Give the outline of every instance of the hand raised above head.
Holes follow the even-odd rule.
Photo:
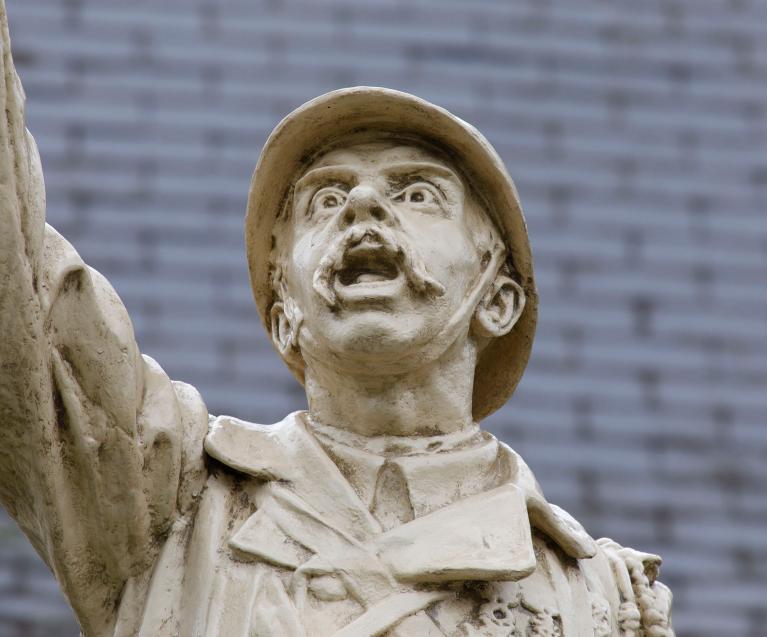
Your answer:
[[[25,126],[25,96],[13,63],[5,2],[0,0],[0,88],[0,101],[6,117],[0,118],[0,195],[2,202],[0,213],[0,240],[3,251],[23,249],[32,270],[31,274],[36,278],[44,230],[45,200],[42,170],[36,144]]]

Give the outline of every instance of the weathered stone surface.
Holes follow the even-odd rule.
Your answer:
[[[649,7],[639,21],[582,7],[590,17],[576,29],[566,11],[549,6],[538,24],[486,21],[495,38],[473,38],[480,54],[501,38],[527,53],[512,68],[499,56],[473,68],[471,80],[493,88],[492,93],[458,99],[456,88],[436,88],[461,70],[428,58],[417,76],[392,75],[399,86],[414,86],[487,130],[522,180],[538,254],[545,332],[555,339],[538,342],[536,359],[512,410],[491,421],[544,475],[548,493],[588,516],[589,526],[672,554],[663,571],[675,580],[680,618],[693,634],[747,633],[748,622],[758,616],[759,582],[763,498],[758,489],[760,442],[759,362],[764,338],[747,327],[760,316],[758,307],[737,320],[724,320],[729,303],[759,303],[753,283],[763,276],[755,182],[741,183],[739,176],[756,171],[757,136],[758,120],[740,105],[759,99],[761,83],[748,79],[759,49],[747,46],[763,23],[752,3],[710,6],[704,15],[680,1],[674,17]],[[264,367],[264,351],[237,351],[240,363],[233,369],[219,364],[228,351],[225,339],[245,341],[253,322],[219,317],[211,302],[190,312],[178,287],[167,283],[172,271],[152,269],[157,249],[162,249],[162,268],[170,258],[189,260],[189,244],[243,278],[236,220],[233,242],[209,231],[193,232],[203,198],[161,197],[174,186],[163,174],[194,175],[193,134],[184,135],[184,146],[165,147],[160,171],[135,174],[131,166],[153,161],[149,131],[134,130],[120,144],[119,131],[107,121],[120,115],[119,105],[164,93],[167,86],[116,80],[108,93],[95,94],[111,70],[98,71],[106,48],[114,65],[134,50],[104,47],[90,55],[86,46],[138,28],[149,34],[172,33],[172,46],[162,34],[135,41],[135,49],[164,62],[185,43],[203,36],[214,63],[220,49],[210,33],[200,36],[186,23],[174,31],[159,8],[126,21],[113,20],[114,8],[29,2],[14,8],[27,54],[55,45],[63,55],[24,57],[26,87],[38,97],[34,129],[48,146],[49,178],[54,175],[51,217],[100,268],[135,262],[134,269],[109,272],[138,322],[145,348],[174,370],[173,376],[195,380],[218,411],[232,406],[253,419],[285,411],[279,402],[297,404]],[[502,99],[501,79],[534,72],[545,91],[575,91],[575,109],[569,100],[546,102],[518,90],[512,99]],[[237,139],[221,136],[199,151],[214,161],[219,148],[227,158],[227,173],[245,179],[254,151],[236,153]],[[366,37],[351,61],[329,60],[319,45],[313,55],[335,73],[362,73],[373,52]],[[197,59],[188,64],[188,92],[143,102],[146,115],[168,112],[195,95]],[[159,206],[149,218],[145,207],[108,197],[107,186],[136,183]],[[413,35],[384,12],[375,21],[389,32],[386,60],[395,59]],[[628,129],[610,115],[608,89],[624,88],[633,123]],[[678,171],[661,162],[673,187],[660,195],[652,176],[662,153],[678,155]],[[550,119],[551,154],[533,152],[538,133],[520,137],[519,131]],[[222,105],[230,121],[243,121],[266,108],[237,100]],[[600,178],[581,182],[578,198],[562,201],[574,165]],[[587,43],[600,46],[621,75],[593,68]],[[685,200],[706,195],[716,182],[715,206],[704,213],[686,207]],[[215,128],[200,108],[168,125]],[[321,91],[288,78],[286,104]],[[207,326],[211,337],[195,347],[173,348],[174,342]],[[743,45],[740,56],[729,57],[727,39],[706,37],[712,29],[734,34]],[[538,58],[565,59],[580,71],[565,78]],[[199,262],[200,281],[189,287],[188,298],[215,288]],[[296,75],[285,49],[273,54],[264,74],[277,65]],[[291,7],[278,10],[276,33],[292,33]],[[80,156],[105,177],[92,183],[80,176]],[[125,159],[119,165],[104,155],[103,134]],[[636,173],[615,175],[623,155],[636,163]],[[109,232],[121,211],[135,231]],[[366,28],[364,7],[349,23],[354,32]],[[225,53],[244,59],[255,38]],[[663,74],[670,64],[688,65],[688,76]],[[630,188],[637,210],[630,215],[620,183]],[[593,146],[593,130],[606,131],[609,145]],[[711,312],[701,315],[692,290],[699,290]],[[457,19],[443,10],[431,33]],[[137,280],[141,255],[153,285]],[[713,279],[693,276],[710,264],[718,273]],[[256,142],[275,115],[261,115]],[[61,122],[83,121],[65,139]],[[251,412],[252,392],[271,383]],[[508,8],[496,14],[525,16],[533,10]],[[249,301],[244,290],[236,297],[244,315]],[[620,57],[621,45],[632,51],[632,66]],[[216,192],[214,176],[207,174],[205,191]],[[641,55],[648,42],[662,57]],[[640,388],[652,399],[655,386],[658,400],[637,400]],[[557,140],[567,141],[568,153],[556,153]],[[239,216],[241,193],[228,206]],[[684,145],[689,133],[700,142],[694,148]],[[738,149],[721,165],[723,149]],[[504,130],[516,130],[514,139],[504,143]],[[186,162],[172,161],[182,147]],[[663,139],[648,134],[660,125]],[[666,17],[683,29],[667,29]],[[418,85],[427,74],[435,84]],[[614,37],[622,29],[631,41]],[[238,9],[221,7],[223,17]]]
[[[259,634],[279,636],[474,635],[673,635],[670,623],[671,593],[656,580],[660,559],[603,539],[597,544],[572,517],[546,500],[528,467],[516,453],[479,428],[479,421],[503,405],[516,386],[527,363],[537,320],[537,294],[527,232],[515,186],[496,152],[477,130],[443,109],[406,93],[364,86],[327,93],[292,112],[273,130],[252,179],[245,231],[251,282],[258,311],[276,349],[306,390],[309,408],[269,427],[211,415],[192,386],[170,381],[159,365],[139,351],[126,310],[106,279],[85,264],[67,241],[45,222],[45,194],[37,146],[25,127],[25,98],[13,65],[4,3],[0,1],[4,119],[0,134],[2,293],[0,499],[56,576],[86,637]],[[486,610],[502,599],[506,609]]]

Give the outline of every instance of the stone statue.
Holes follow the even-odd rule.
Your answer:
[[[266,427],[225,416],[211,417],[195,388],[170,380],[155,361],[139,353],[125,308],[105,278],[84,263],[69,243],[44,221],[44,187],[36,145],[24,126],[24,95],[13,67],[4,4],[2,10],[2,99],[6,116],[0,125],[0,324],[0,499],[56,576],[87,637],[223,637],[522,636],[671,636],[669,590],[656,580],[660,558],[590,537],[568,513],[548,502],[523,459],[477,424],[509,398],[525,367],[533,339],[537,300],[527,233],[515,187],[496,152],[476,129],[442,109],[405,92],[359,87],[334,91],[303,105],[284,119],[268,139],[253,177],[245,226],[251,282],[260,315],[277,351],[306,390],[309,408]]]

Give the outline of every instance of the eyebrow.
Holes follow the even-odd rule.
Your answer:
[[[387,179],[394,179],[421,174],[430,174],[453,182],[461,188],[463,182],[454,171],[443,165],[426,161],[407,161],[399,162],[385,168],[382,172]],[[358,171],[354,166],[342,164],[320,167],[308,171],[296,182],[295,189],[299,190],[317,183],[332,180],[347,184],[354,182],[358,176]]]
[[[462,186],[461,180],[455,172],[444,165],[425,161],[409,161],[407,162],[400,162],[386,168],[383,172],[389,178],[400,178],[414,175],[425,174],[429,174],[443,178],[454,182],[457,186]]]
[[[357,172],[354,167],[341,164],[316,168],[308,171],[295,183],[295,189],[299,190],[318,182],[325,182],[332,180],[347,184],[353,182],[357,176]]]

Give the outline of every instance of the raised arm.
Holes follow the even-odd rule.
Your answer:
[[[0,119],[0,375],[0,502],[6,507],[55,574],[76,613],[86,636],[108,633],[114,609],[126,581],[151,567],[164,534],[174,518],[187,512],[203,480],[202,441],[208,417],[199,395],[191,387],[170,381],[155,362],[140,355],[125,308],[105,278],[84,264],[71,245],[44,221],[45,199],[42,172],[35,142],[24,126],[24,94],[12,62],[5,2],[0,0],[0,101],[6,116]]]

